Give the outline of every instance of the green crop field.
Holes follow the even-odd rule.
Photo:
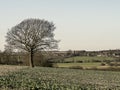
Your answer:
[[[77,62],[78,61],[88,62],[101,61],[108,61],[106,60],[112,61],[116,59],[117,58],[110,57],[96,56],[77,56],[75,57],[65,58],[64,61],[73,61]]]
[[[27,68],[23,69],[13,72],[9,73],[6,75],[1,75],[0,78],[0,89],[3,90],[120,90],[120,72],[106,71],[102,71],[86,70],[82,70],[57,68],[50,68],[40,67],[36,67],[34,68]]]
[[[68,68],[67,67],[77,66],[86,67],[84,68],[89,67],[97,67],[101,65],[101,63],[97,63],[91,62],[93,63],[57,63],[56,66],[59,67],[64,67]]]
[[[72,68],[77,67],[75,68],[80,67],[85,69],[86,68],[95,68],[93,69],[101,67],[102,63],[103,64],[106,66],[109,66],[107,65],[108,63],[106,62],[113,62],[117,60],[118,58],[101,56],[77,56],[73,57],[65,58],[62,62],[56,63],[53,64],[54,67],[61,67],[70,68],[74,67]]]

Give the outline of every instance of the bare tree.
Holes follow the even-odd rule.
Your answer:
[[[19,24],[11,28],[12,29],[8,31],[7,34],[6,39],[7,37],[6,42],[7,40],[7,45],[11,45],[15,48],[13,49],[18,49],[19,51],[19,49],[29,52],[30,58],[29,57],[29,62],[31,67],[34,67],[33,61],[33,57],[35,53],[35,52],[40,51],[51,49],[57,49],[57,45],[58,41],[54,39],[54,35],[53,31],[55,30],[55,27],[53,23],[51,22],[45,21],[47,20],[35,19],[27,19],[23,21]]]

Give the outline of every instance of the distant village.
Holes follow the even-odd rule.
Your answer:
[[[91,51],[79,50],[75,50],[61,51],[55,51],[52,53],[64,56],[70,56],[68,55],[79,56],[99,56],[112,57],[120,57],[120,49],[115,49],[117,50],[107,50],[95,51]]]

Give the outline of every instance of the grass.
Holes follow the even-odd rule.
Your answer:
[[[105,61],[110,60],[108,61],[113,61],[117,58],[110,57],[106,57],[100,56],[101,57],[97,56],[93,56],[95,57],[89,56],[77,56],[75,57],[65,58],[64,61],[72,61],[76,62],[79,61],[88,62],[101,61]]]
[[[100,66],[101,63],[96,63],[92,62],[94,63],[57,63],[56,66],[59,67],[67,67],[65,68],[75,66],[80,66],[84,68],[89,67],[95,67]]]
[[[9,74],[4,76],[0,76],[0,89],[2,90],[6,89],[4,90],[120,90],[120,72],[106,71],[83,70],[68,69],[58,68],[50,68],[36,67],[34,68],[28,68],[20,70],[17,72],[9,73]]]
[[[71,67],[76,68],[74,67],[78,68],[76,67],[83,69],[81,68],[86,69],[90,69],[88,68],[93,69],[91,68],[96,69],[98,68],[99,70],[99,66],[101,69],[101,66],[102,62],[105,66],[106,64],[108,68],[108,66],[106,62],[110,61],[111,62],[115,61],[117,58],[111,57],[96,56],[77,56],[75,57],[65,58],[63,62],[59,63],[56,63],[52,66],[57,67],[73,68]]]
[[[78,69],[91,70],[98,70],[111,71],[120,71],[120,66],[108,66],[110,65],[101,66],[101,63],[96,63],[92,62],[94,63],[56,63],[53,65],[54,67],[65,68]]]

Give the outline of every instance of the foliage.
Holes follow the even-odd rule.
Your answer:
[[[10,73],[6,76],[0,76],[0,87],[1,89],[16,90],[16,89],[19,90],[119,90],[120,88],[120,72],[101,71],[97,71],[89,70],[91,71],[83,70],[66,69],[54,68],[48,68],[36,67],[34,68],[28,68],[18,71],[19,72]]]

